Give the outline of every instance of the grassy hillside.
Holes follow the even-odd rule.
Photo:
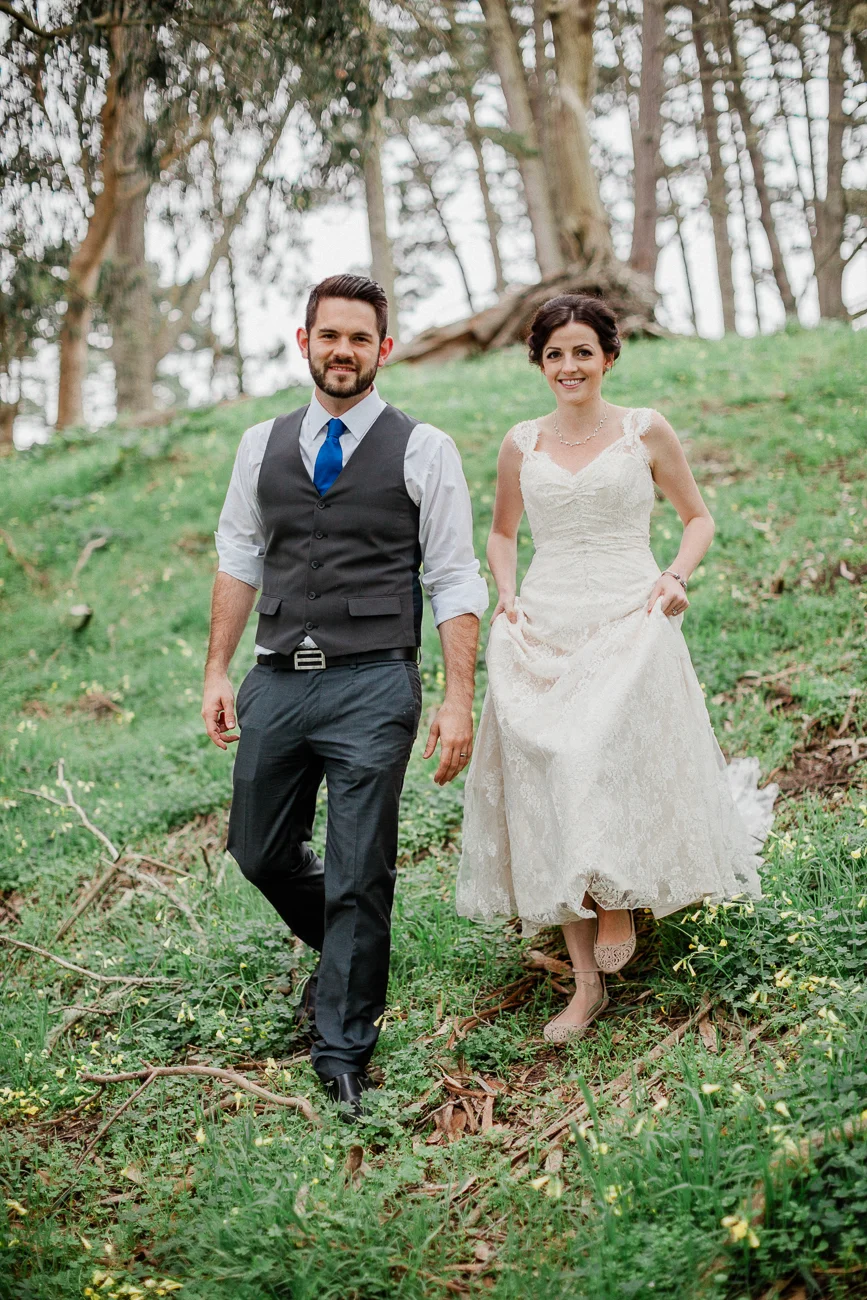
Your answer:
[[[631,343],[610,380],[613,401],[659,407],[678,429],[718,524],[716,543],[692,584],[685,630],[721,742],[729,755],[754,754],[785,790],[767,855],[766,900],[642,925],[641,956],[615,985],[612,1012],[589,1039],[557,1053],[540,1036],[566,988],[507,926],[474,926],[453,916],[452,888],[461,791],[438,791],[417,752],[407,777],[389,1009],[375,1063],[383,1084],[369,1126],[352,1131],[331,1118],[292,1025],[293,990],[310,963],[222,851],[231,760],[206,741],[198,714],[216,519],[242,429],[304,399],[297,391],[193,414],[169,428],[58,442],[1,463],[0,609],[6,726],[0,746],[0,936],[49,951],[79,971],[3,941],[0,1040],[0,1296],[44,1300],[165,1294],[180,1284],[186,1297],[370,1300],[484,1293],[499,1297],[748,1296],[867,1293],[867,1144],[853,1131],[867,1121],[867,871],[867,454],[867,338],[830,328],[751,341]],[[547,389],[518,352],[440,368],[388,371],[381,386],[388,398],[457,438],[475,503],[478,554],[484,554],[499,441],[510,424],[546,409]],[[279,1094],[309,1099],[322,1124],[211,1078],[157,1078],[97,1137],[138,1083],[94,1087],[81,1074],[142,1070],[145,1065],[227,1067]],[[72,797],[123,855],[125,867],[60,938],[57,931],[109,863],[106,846],[84,827],[58,783],[59,759]],[[653,518],[653,548],[663,564],[676,550],[676,519],[663,502]],[[437,639],[427,625],[423,676],[432,706],[443,682]],[[252,624],[234,661],[236,687],[252,657]],[[83,631],[70,626],[69,608],[85,601],[95,613]],[[563,954],[555,932],[542,945],[547,963]],[[123,984],[131,974],[171,983]]]

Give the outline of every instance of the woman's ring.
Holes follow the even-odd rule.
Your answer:
[[[460,757],[464,758],[468,757],[468,754],[464,752],[460,752],[459,755]]]

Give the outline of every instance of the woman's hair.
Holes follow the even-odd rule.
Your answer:
[[[602,298],[575,294],[563,294],[549,300],[540,307],[533,318],[527,340],[530,363],[541,367],[543,351],[553,331],[567,324],[575,322],[587,324],[593,329],[606,356],[616,359],[622,350],[615,313]]]

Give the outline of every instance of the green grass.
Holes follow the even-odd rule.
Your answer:
[[[349,1130],[330,1115],[292,1026],[293,986],[311,964],[222,852],[231,760],[206,742],[198,712],[216,519],[241,429],[298,401],[297,393],[192,414],[169,429],[68,439],[3,462],[3,528],[34,574],[0,548],[4,733],[0,748],[0,877],[5,933],[100,974],[145,973],[178,981],[121,992],[3,944],[0,1037],[0,1296],[23,1300],[167,1294],[166,1278],[192,1300],[370,1300],[479,1294],[505,1298],[740,1297],[782,1294],[864,1295],[867,1281],[867,1142],[839,1131],[867,1109],[867,774],[856,739],[867,731],[867,425],[865,336],[831,328],[749,340],[631,342],[610,380],[613,401],[657,405],[679,430],[719,526],[714,547],[691,585],[686,634],[721,742],[729,755],[753,754],[787,789],[767,851],[766,899],[641,925],[641,948],[595,1035],[559,1053],[545,1046],[539,1030],[563,999],[509,926],[474,926],[454,916],[452,897],[461,791],[436,789],[416,749],[405,789],[389,1012],[375,1060],[383,1082],[367,1126]],[[547,390],[518,352],[464,364],[387,372],[381,385],[389,399],[454,434],[473,490],[479,555],[490,522],[497,447],[508,426],[547,407]],[[186,1062],[235,1067],[275,1090],[308,1097],[323,1115],[318,1128],[294,1110],[239,1104],[205,1117],[227,1089],[181,1078],[158,1080],[118,1118],[78,1170],[77,1158],[135,1085],[118,1084],[74,1115],[92,1091],[77,1074]],[[87,883],[106,868],[102,847],[71,812],[22,792],[22,786],[54,794],[60,757],[80,803],[115,844],[183,868],[187,879],[150,867],[193,911],[202,933],[163,895],[114,887],[59,941],[53,936]],[[673,1044],[627,1087],[605,1088],[664,1040],[708,996],[714,1017]],[[665,563],[676,550],[676,519],[662,502],[653,517],[653,551]],[[426,706],[434,706],[443,677],[436,635],[425,629]],[[552,1146],[538,1135],[584,1099],[585,1117]],[[445,1076],[466,1088],[472,1123],[457,1122]],[[512,1004],[456,1035],[453,1025],[498,1003],[515,984]],[[83,632],[66,625],[69,606],[85,601],[95,613]],[[236,687],[251,659],[252,626],[235,659]],[[65,1007],[103,1009],[59,1032]],[[496,1092],[492,1128],[478,1132],[486,1088]],[[809,1159],[795,1160],[798,1142],[820,1134]],[[73,577],[85,544],[107,538]],[[529,1138],[528,1159],[513,1164],[517,1142]]]

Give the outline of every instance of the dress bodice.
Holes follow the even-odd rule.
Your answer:
[[[648,408],[627,410],[621,436],[574,474],[553,460],[546,452],[538,450],[539,420],[530,420],[515,426],[511,436],[523,456],[520,479],[525,508],[537,553],[550,549],[568,548],[571,557],[609,551],[621,552],[637,548],[646,553],[649,546],[649,528],[654,492],[648,457],[642,440],[654,413]]]

